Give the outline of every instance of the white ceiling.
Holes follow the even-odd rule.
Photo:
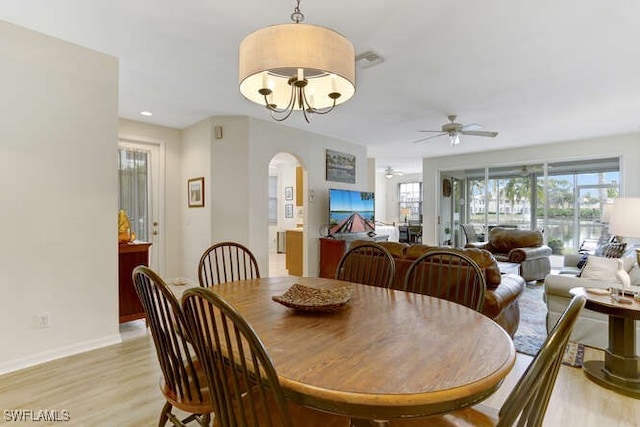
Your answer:
[[[380,171],[388,165],[408,173],[421,169],[421,158],[640,131],[640,0],[548,0],[526,1],[500,0],[395,0],[301,0],[301,8],[307,23],[325,26],[344,34],[354,45],[357,53],[373,50],[383,57],[385,62],[370,69],[357,69],[356,96],[333,112],[308,124],[296,116],[283,123],[367,146],[370,157],[375,157]],[[241,2],[206,0],[1,0],[0,18],[120,58],[120,117],[181,128],[213,115],[245,115],[270,120],[265,109],[242,98],[237,87],[237,49],[241,40],[253,30],[269,25],[289,22],[295,0],[246,0]],[[462,137],[462,144],[452,148],[445,136],[418,145],[411,142],[426,135],[416,132],[420,129],[439,129],[451,112],[457,114],[459,123],[481,123],[484,130],[500,131],[498,138]],[[155,112],[150,119],[138,114],[145,109]]]

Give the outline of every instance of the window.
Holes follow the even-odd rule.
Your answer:
[[[422,182],[408,182],[399,184],[399,214],[400,222],[418,221],[421,222],[422,216]]]
[[[149,196],[150,192],[149,171],[149,152],[142,150],[126,148],[121,147],[118,151],[119,189],[119,208],[125,211],[130,221],[132,230],[136,235],[137,240],[149,241]]]
[[[614,198],[619,197],[621,176],[618,158],[588,160],[580,162],[564,162],[550,163],[549,168],[547,192],[547,219],[545,229],[548,244],[552,247],[555,253],[574,253],[584,240],[607,240],[609,236],[608,231],[608,220],[604,216],[604,206],[613,202]],[[538,216],[541,217],[543,213],[545,197],[538,205]]]
[[[269,224],[273,225],[277,224],[277,185],[278,181],[277,176],[268,176],[268,204],[269,202],[268,211],[268,216]]]

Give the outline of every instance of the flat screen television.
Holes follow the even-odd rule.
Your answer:
[[[358,191],[337,189],[329,189],[329,235],[348,233],[367,233],[375,230],[375,198],[373,192]]]

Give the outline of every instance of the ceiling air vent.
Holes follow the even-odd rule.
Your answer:
[[[356,64],[359,68],[364,69],[370,68],[385,61],[381,56],[376,53],[372,51],[367,51],[356,56],[355,60]]]

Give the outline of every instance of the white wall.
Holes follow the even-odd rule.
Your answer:
[[[117,186],[116,151],[118,135],[118,62],[115,58],[0,21],[0,82],[3,101],[0,105],[0,218],[3,243],[0,247],[0,335],[4,341],[0,348],[0,374],[58,357],[118,342],[117,229]],[[35,329],[35,317],[44,311],[51,314],[51,328]]]
[[[373,158],[367,158],[367,178],[368,186],[365,191],[375,192],[376,182],[376,160]]]
[[[286,152],[295,156],[306,171],[306,181],[304,219],[305,226],[304,269],[306,275],[318,275],[319,226],[328,222],[328,188],[368,189],[366,147],[284,126],[277,123],[243,117],[212,117],[197,125],[200,132],[195,132],[192,127],[185,129],[183,143],[183,173],[187,176],[208,176],[207,207],[196,214],[189,212],[184,222],[185,232],[183,240],[183,277],[195,277],[198,258],[207,243],[230,239],[246,244],[255,254],[261,271],[268,271],[269,234],[268,217],[268,183],[269,164],[274,155],[280,152]],[[325,149],[331,149],[356,155],[356,185],[325,181]],[[211,131],[215,125],[223,126],[223,140],[214,140]],[[210,170],[202,163],[205,157],[209,159]],[[308,200],[313,193],[313,201]]]
[[[119,119],[119,138],[146,143],[160,145],[164,151],[164,173],[164,209],[161,215],[162,221],[159,228],[164,240],[164,253],[160,260],[161,267],[159,273],[165,277],[179,277],[181,273],[182,219],[182,210],[183,196],[186,192],[187,185],[182,176],[182,131],[177,129],[123,119]],[[154,250],[153,245],[150,250]]]
[[[213,129],[208,118],[183,130],[182,137],[182,143],[181,182],[184,188],[178,205],[174,206],[168,205],[168,209],[174,209],[181,212],[181,227],[182,241],[180,261],[181,271],[178,276],[188,278],[192,280],[197,280],[197,270],[198,262],[202,253],[212,243],[211,218],[212,206],[217,204],[215,197],[216,192],[215,188],[228,185],[226,180],[212,179],[211,151],[213,136]],[[193,178],[204,177],[204,207],[189,208],[187,197],[187,180]]]
[[[404,218],[400,218],[399,213],[398,185],[401,183],[414,182],[422,182],[423,176],[417,173],[411,174],[395,175],[391,178],[385,178],[385,172],[378,172],[376,175],[376,219],[390,224],[394,222],[397,224],[404,223]],[[378,207],[380,207],[380,215],[378,212]]]
[[[595,138],[591,139],[540,145],[515,149],[491,151],[462,155],[423,159],[423,195],[425,202],[423,206],[423,243],[432,244],[436,243],[437,229],[437,217],[440,208],[438,203],[430,204],[425,201],[436,200],[440,181],[439,176],[440,171],[455,170],[488,166],[498,166],[510,164],[532,164],[545,162],[577,160],[589,158],[597,158],[617,156],[622,156],[621,172],[623,188],[622,195],[628,197],[640,195],[640,169],[638,165],[640,158],[640,132],[635,134]]]
[[[377,172],[375,175],[375,184],[374,188],[375,196],[375,215],[376,221],[380,221],[387,224],[391,224],[393,221],[392,217],[389,212],[389,207],[390,203],[388,199],[389,197],[389,192],[384,172]]]

